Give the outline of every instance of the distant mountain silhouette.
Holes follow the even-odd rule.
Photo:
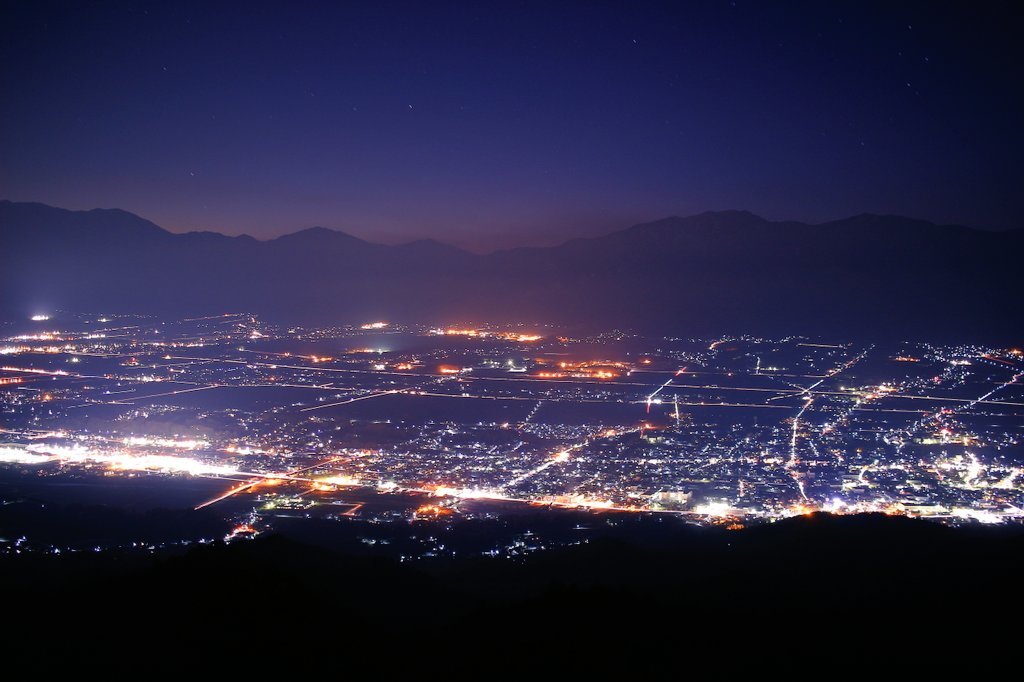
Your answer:
[[[840,335],[849,338],[914,337],[1017,341],[1024,330],[1023,288],[1017,273],[1024,231],[988,232],[960,226],[944,226],[897,216],[863,215],[816,225],[793,222],[772,222],[745,211],[710,212],[638,225],[597,238],[575,239],[554,247],[512,249],[479,256],[428,239],[391,247],[318,226],[267,241],[202,232],[175,234],[121,210],[68,211],[39,204],[1,201],[0,206],[0,313],[20,317],[42,309],[190,314],[248,310],[283,322],[336,323],[378,318],[430,322],[525,320],[600,329],[615,327],[680,334],[742,333]]]

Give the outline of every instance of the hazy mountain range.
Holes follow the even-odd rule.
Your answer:
[[[817,225],[768,221],[746,211],[710,212],[683,218],[671,217],[593,238],[572,240],[555,247],[513,249],[480,256],[427,239],[393,247],[371,243],[335,230],[311,228],[266,241],[207,232],[175,234],[122,210],[69,211],[40,204],[0,201],[0,313],[18,318],[42,310],[192,314],[248,310],[283,322],[344,323],[378,319],[437,323],[507,321],[549,322],[595,329],[628,328],[677,334],[740,333],[841,335],[848,338],[915,337],[1017,341],[1024,330],[1019,264],[1024,230],[990,232],[893,216],[863,215]]]

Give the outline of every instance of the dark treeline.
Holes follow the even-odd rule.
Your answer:
[[[529,675],[555,670],[617,674],[687,674],[723,678],[781,667],[797,672],[902,671],[969,665],[976,673],[995,665],[1016,631],[1001,625],[1024,605],[1018,585],[1024,538],[1020,528],[952,528],[922,521],[874,515],[837,517],[820,514],[737,531],[697,528],[680,530],[657,544],[598,538],[588,545],[548,551],[520,561],[485,559],[408,563],[330,551],[275,536],[244,542],[203,546],[174,556],[110,555],[7,557],[0,562],[7,591],[8,622],[17,624],[5,643],[7,661],[29,671],[57,670],[51,649],[59,647],[63,661],[85,661],[100,669],[130,671],[157,665],[169,670],[316,670],[328,673],[385,670],[392,674],[487,670]]]

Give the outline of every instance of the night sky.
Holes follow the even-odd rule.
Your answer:
[[[772,219],[827,220],[864,212],[892,213],[994,229],[1024,226],[1021,21],[1013,19],[1015,2],[933,7],[939,3],[772,3],[739,0],[669,4],[442,3],[3,3],[0,26],[0,198],[73,208],[120,207],[177,231],[204,229],[269,237],[313,225],[337,228],[374,241],[393,242],[428,236],[476,249],[548,243],[662,217],[733,208],[750,210]]]

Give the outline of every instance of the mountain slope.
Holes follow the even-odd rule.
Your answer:
[[[408,563],[334,548],[308,546],[282,535],[135,555],[130,552],[0,555],[0,574],[13,588],[5,601],[20,623],[7,635],[7,669],[20,662],[35,671],[53,654],[53,638],[38,636],[58,622],[66,633],[58,659],[79,668],[85,660],[129,667],[133,673],[159,659],[162,670],[176,663],[193,673],[217,664],[236,670],[250,658],[256,634],[269,644],[254,658],[262,668],[284,656],[293,668],[299,651],[303,669],[319,665],[332,674],[366,664],[379,674],[381,641],[401,648],[386,667],[421,674],[425,664],[480,673],[480,661],[521,660],[535,667],[561,665],[575,672],[592,665],[629,675],[678,669],[732,675],[748,666],[759,675],[770,661],[810,668],[862,664],[868,678],[899,660],[919,673],[928,662],[951,663],[933,654],[937,634],[954,633],[959,651],[1012,651],[1017,641],[1013,628],[982,627],[1020,609],[1024,600],[1017,586],[1024,539],[1018,528],[946,527],[919,520],[876,516],[830,517],[820,514],[737,531],[720,528],[663,527],[644,543],[599,529],[587,544],[546,550],[515,562],[471,556]],[[1004,662],[998,655],[966,658],[973,673]]]
[[[395,247],[375,244],[326,228],[312,228],[267,241],[205,233],[173,234],[124,211],[67,211],[36,204],[0,203],[1,313],[20,316],[37,309],[136,311],[166,314],[195,314],[247,309],[282,321],[316,323],[356,321],[371,317],[424,322],[529,320],[595,328],[630,327],[667,333],[839,334],[849,338],[906,336],[1017,341],[1024,331],[1021,285],[1016,272],[1024,231],[993,233],[893,216],[862,215],[818,225],[769,221],[744,211],[714,212],[638,225],[600,237],[572,240],[556,247],[516,249],[478,256],[427,239]]]

